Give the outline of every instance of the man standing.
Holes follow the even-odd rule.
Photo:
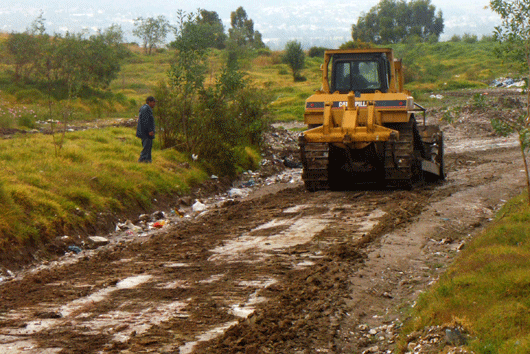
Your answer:
[[[155,125],[153,113],[152,109],[156,103],[154,97],[150,96],[146,98],[146,103],[142,106],[139,112],[137,131],[136,136],[141,139],[143,148],[140,155],[138,162],[152,163],[151,152],[153,141],[155,137]]]

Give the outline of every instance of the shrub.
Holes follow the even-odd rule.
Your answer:
[[[324,52],[329,49],[325,47],[318,47],[314,46],[309,49],[308,54],[309,57],[318,57],[320,58],[324,56]]]
[[[39,101],[45,99],[45,95],[42,92],[35,88],[30,88],[32,89],[25,89],[16,91],[14,94],[17,101],[23,103],[31,103],[37,101]]]

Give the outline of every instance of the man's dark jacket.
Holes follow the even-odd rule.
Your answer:
[[[148,104],[144,104],[139,111],[139,115],[136,136],[143,139],[148,138],[154,139],[154,135],[150,136],[148,132],[155,132],[155,125],[153,113],[151,108]]]

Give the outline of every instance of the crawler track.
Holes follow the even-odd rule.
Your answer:
[[[393,186],[408,188],[422,180],[421,159],[425,154],[415,120],[411,119],[408,123],[392,124],[387,126],[399,132],[399,139],[382,144],[384,149],[380,161],[373,162],[375,153],[373,149],[366,149],[365,155],[357,154],[352,158],[354,150],[347,151],[339,148],[332,148],[331,144],[325,143],[308,143],[302,135],[299,142],[303,172],[302,178],[306,187],[310,191],[332,189],[337,185],[346,186],[353,184],[378,181]],[[330,159],[338,158],[335,154],[341,150],[346,151],[341,161],[344,167],[338,166],[334,167]],[[370,161],[375,171],[367,173],[364,165],[366,161]],[[339,178],[333,174],[340,174]]]

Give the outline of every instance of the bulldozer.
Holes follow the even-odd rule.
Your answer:
[[[360,184],[374,184],[409,189],[425,181],[437,181],[445,179],[443,156],[443,135],[438,126],[426,125],[426,109],[415,102],[410,92],[404,89],[404,82],[402,61],[394,58],[393,50],[388,48],[369,48],[371,49],[327,50],[324,54],[324,62],[321,66],[323,86],[305,101],[304,121],[308,128],[300,135],[299,144],[303,171],[302,176],[306,189],[312,191],[327,189],[348,189]],[[424,119],[418,123],[417,116]]]

